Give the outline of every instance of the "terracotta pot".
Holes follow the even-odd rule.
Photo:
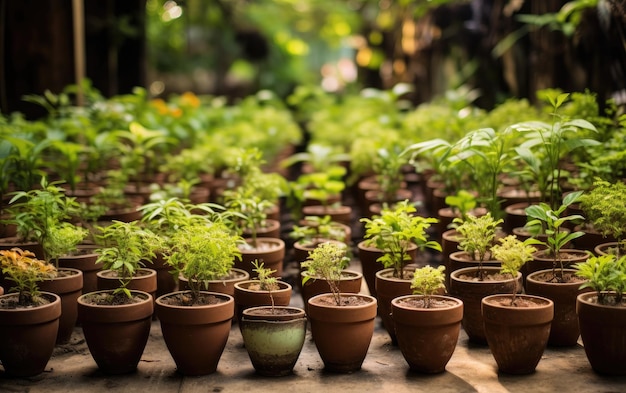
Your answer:
[[[545,350],[550,332],[550,328],[554,313],[554,305],[552,301],[543,297],[527,295],[516,295],[521,299],[525,299],[534,304],[528,307],[507,306],[511,295],[498,294],[482,298],[482,311],[484,322],[486,339],[490,350],[498,366],[500,372],[511,374],[528,374],[534,372]]]
[[[325,279],[318,278],[308,280],[305,284],[301,284],[301,294],[303,299],[305,311],[308,313],[308,300],[314,296],[319,294],[331,292],[329,284]],[[362,273],[356,271],[344,270],[342,273],[338,286],[341,293],[359,293],[361,289],[363,278]],[[302,281],[302,274],[299,278],[300,284]]]
[[[370,190],[365,193],[365,198],[367,206],[367,211],[369,218],[376,214],[380,213],[380,209],[372,208],[375,205],[382,207],[385,203],[389,205],[402,201],[407,200],[411,201],[413,198],[413,193],[410,189],[401,188],[397,190],[395,197],[391,200],[385,201],[382,200],[383,197],[380,190]]]
[[[257,237],[274,238],[280,238],[280,221],[267,218],[266,221],[266,226],[257,229]],[[247,239],[251,238],[251,231],[248,229],[244,229],[243,233],[243,237]]]
[[[82,294],[83,282],[83,274],[79,269],[63,268],[58,269],[59,274],[56,278],[40,282],[39,286],[40,290],[57,294],[61,300],[61,309],[62,309],[57,336],[57,343],[61,344],[67,343],[70,339],[77,321],[77,299]]]
[[[303,206],[302,211],[303,217],[313,216],[320,217],[330,216],[334,222],[337,222],[346,225],[351,226],[352,209],[350,206],[344,205],[335,206],[335,205],[328,206],[318,205],[312,205],[310,206]]]
[[[371,295],[375,297],[377,296],[376,287],[376,273],[383,269],[383,265],[376,260],[383,255],[383,251],[375,247],[369,246],[367,245],[368,241],[362,241],[357,244],[358,252],[358,256],[361,263],[363,275]],[[417,258],[417,251],[418,249],[416,245],[412,244],[409,248],[409,254],[411,257],[411,261],[407,262],[410,264],[415,262]]]
[[[451,207],[446,207],[438,210],[437,217],[439,221],[436,225],[437,230],[439,234],[443,234],[445,232],[450,229],[448,225],[452,224],[455,218],[461,218],[461,214],[458,210]],[[472,209],[469,213],[477,217],[483,216],[487,213],[487,209],[483,207],[477,207],[479,208]]]
[[[515,278],[477,281],[477,279],[465,278],[463,276],[475,277],[478,269],[473,267],[456,270],[450,274],[450,294],[454,297],[461,299],[464,304],[464,313],[462,323],[463,328],[468,336],[469,340],[478,344],[487,344],[484,329],[484,325],[481,310],[481,302],[484,297],[495,294],[512,293],[520,287],[521,273]],[[500,267],[482,267],[486,274],[496,274],[500,272]]]
[[[402,279],[393,277],[394,268],[386,268],[377,272],[375,282],[378,304],[378,315],[380,316],[383,326],[391,338],[393,345],[397,345],[397,340],[395,332],[394,320],[391,316],[392,308],[392,300],[397,297],[412,294],[410,274],[415,270],[407,267],[404,272],[406,278]]]
[[[377,310],[377,300],[372,296],[360,294],[341,294],[342,301],[349,299],[359,299],[364,303],[357,305],[346,305],[336,306],[330,294],[321,294],[309,299],[309,318],[312,336],[319,354],[327,371],[347,373],[356,371],[360,369],[365,358],[373,335]]]
[[[505,215],[504,222],[502,226],[503,230],[507,233],[513,233],[513,228],[521,228],[525,226],[527,222],[527,216],[525,210],[531,204],[528,202],[518,202],[505,207]]]
[[[294,260],[299,264],[302,262],[307,260],[310,252],[320,245],[326,242],[331,242],[342,243],[335,240],[323,239],[319,239],[314,243],[297,243],[299,242],[294,243],[293,248]]]
[[[573,229],[576,231],[580,231],[584,233],[581,237],[577,238],[572,241],[574,248],[590,252],[594,252],[596,247],[604,243],[611,242],[615,242],[615,240],[612,236],[606,237],[597,231],[593,227],[583,226],[578,226]]]
[[[6,374],[15,377],[30,377],[42,374],[53,352],[55,346],[62,309],[60,296],[51,293],[43,292],[40,294],[51,302],[47,305],[25,308],[3,308],[1,305],[6,299],[17,298],[17,294],[7,294],[0,297],[0,360]]]
[[[553,256],[546,256],[547,250],[540,250],[533,253],[533,259],[526,263],[522,272],[524,275],[524,285],[528,275],[536,271],[557,268],[561,267],[558,261],[555,267]],[[564,268],[571,268],[575,264],[579,262],[583,262],[588,259],[589,255],[586,251],[574,249],[561,249],[560,257]]]
[[[250,248],[240,247],[241,253],[241,260],[235,259],[234,267],[240,269],[247,271],[251,277],[256,277],[256,272],[253,271],[254,267],[251,263],[256,260],[263,263],[265,268],[275,270],[274,277],[282,277],[283,267],[283,263],[285,255],[285,242],[279,238],[260,237],[262,238],[257,238],[258,248]],[[251,242],[248,238],[247,243],[250,244]]]
[[[506,209],[506,207],[517,204],[528,204],[526,205],[537,203],[541,200],[541,194],[538,190],[528,191],[519,188],[513,187],[507,187],[497,193],[498,198],[503,209]]]
[[[441,262],[445,267],[445,283],[447,289],[450,285],[450,255],[455,252],[459,251],[458,244],[459,246],[459,234],[455,229],[451,229],[442,233],[441,238],[442,253],[441,254]]]
[[[464,251],[455,251],[449,255],[449,263],[448,270],[446,273],[448,277],[453,272],[460,269],[473,267],[477,267],[480,265],[479,261],[474,260],[470,258],[468,254]],[[497,260],[492,260],[488,260],[482,261],[482,266],[487,267],[495,267],[499,268],[501,266],[501,262]]]
[[[167,293],[174,292],[179,290],[179,284],[174,276],[171,272],[173,269],[165,260],[162,253],[157,253],[150,266],[150,267],[156,271],[157,285],[155,299]]]
[[[278,280],[277,284],[279,288],[270,292],[266,290],[259,290],[249,287],[260,284],[258,280],[253,279],[235,283],[234,287],[235,313],[237,320],[241,319],[244,310],[251,307],[264,306],[271,306],[273,298],[274,305],[283,306],[288,306],[290,302],[292,293],[292,286],[285,282]]]
[[[38,259],[45,259],[43,248],[39,243],[35,242],[27,242],[21,241],[16,237],[7,237],[5,238],[0,238],[0,250],[10,250],[13,248],[19,248],[23,250],[27,250],[33,252]]]
[[[446,306],[425,308],[416,308],[409,302],[413,299],[423,299],[422,295],[408,295],[392,299],[392,316],[394,323],[398,346],[411,370],[429,374],[440,373],[444,371],[447,364],[451,358],[456,347],[460,331],[463,314],[463,302],[458,299],[446,296],[433,295],[432,302],[452,303]]]
[[[235,268],[231,268],[228,277],[224,277],[223,279],[213,280],[208,281],[206,288],[202,287],[203,290],[210,292],[214,292],[226,294],[232,296],[236,293],[234,287],[236,283],[249,280],[250,276],[248,272],[244,270]],[[189,290],[188,279],[181,275],[179,277],[179,285],[181,291]]]
[[[128,289],[141,291],[149,293],[152,296],[153,300],[156,300],[157,287],[158,283],[157,278],[157,273],[154,269],[146,268],[140,268],[136,271],[135,275],[127,286]],[[121,285],[117,274],[109,270],[102,270],[96,273],[97,279],[97,284],[98,290],[112,290],[116,289]],[[156,318],[156,314],[153,314],[153,318]]]
[[[175,296],[185,293],[183,290],[159,297],[156,301],[156,313],[160,321],[163,338],[180,374],[190,376],[208,375],[215,372],[227,342],[234,313],[234,300],[232,296],[213,292],[201,292],[202,295],[213,299],[212,303],[195,306],[185,306],[174,304],[170,304]]]
[[[608,306],[597,304],[597,292],[578,294],[576,306],[582,341],[586,356],[593,370],[599,374],[621,376],[626,375],[626,308],[623,303],[617,306]]]
[[[552,282],[546,281],[553,277],[553,269],[547,269],[531,273],[527,278],[525,284],[525,292],[530,295],[540,296],[552,300],[554,304],[554,315],[549,336],[548,345],[559,346],[576,346],[580,333],[576,311],[576,298],[581,293],[590,291],[590,289],[579,289],[584,280],[580,279],[570,282]],[[564,269],[564,274],[570,275],[574,275],[577,270],[571,269]]]
[[[74,255],[67,255],[59,258],[59,266],[61,267],[79,269],[83,274],[83,285],[82,294],[92,292],[97,290],[97,278],[96,273],[102,269],[102,265],[96,263],[98,256],[94,251],[98,246],[93,245],[79,245],[78,248],[79,252]]]
[[[103,373],[112,375],[129,373],[135,371],[145,348],[150,333],[151,321],[154,308],[154,301],[150,293],[134,290],[130,292],[141,301],[120,305],[101,305],[93,304],[88,300],[97,294],[109,294],[113,291],[106,290],[88,293],[78,297],[78,315],[89,350],[98,367]]]
[[[303,347],[306,335],[307,318],[303,309],[283,306],[262,306],[249,308],[244,310],[240,323],[243,342],[252,364],[258,374],[266,376],[282,376],[291,374]]]
[[[602,255],[606,255],[611,253],[615,253],[615,250],[616,252],[618,246],[618,242],[607,242],[597,245],[594,249],[594,253],[599,256]],[[620,255],[624,255],[624,251],[622,248],[620,251]]]

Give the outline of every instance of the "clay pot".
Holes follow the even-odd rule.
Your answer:
[[[288,306],[290,302],[292,293],[292,286],[285,282],[278,280],[277,284],[279,288],[270,292],[266,290],[258,290],[250,287],[259,284],[259,281],[253,279],[235,283],[234,287],[235,313],[237,320],[241,319],[244,310],[251,307],[264,306],[271,306],[273,298],[273,305],[284,306]]]
[[[309,280],[301,286],[301,293],[305,307],[305,311],[308,313],[308,300],[314,296],[324,293],[328,293],[331,292],[330,287],[327,281],[321,278],[315,278]],[[338,286],[341,293],[359,293],[361,289],[363,278],[362,273],[356,271],[344,270],[341,275],[341,279],[339,281]],[[299,282],[302,282],[302,276],[301,274]]]
[[[257,237],[280,238],[280,221],[268,218],[266,221],[266,226],[257,228]],[[247,228],[243,230],[243,237],[247,239],[251,238],[251,230]]]
[[[489,348],[498,366],[500,372],[511,374],[528,374],[534,372],[545,350],[550,332],[550,328],[554,313],[554,305],[551,300],[537,296],[525,295],[517,295],[520,299],[524,299],[533,304],[528,307],[508,306],[512,295],[504,294],[498,294],[482,298],[482,311],[485,335]]]
[[[464,312],[462,325],[470,341],[479,344],[487,344],[484,329],[484,325],[481,310],[481,302],[484,297],[495,294],[512,294],[520,288],[521,273],[515,278],[492,280],[486,280],[480,281],[475,279],[478,269],[473,267],[456,270],[450,274],[450,294],[454,297],[461,299],[464,304]],[[494,274],[499,273],[500,267],[483,267],[483,271],[487,274]]]
[[[235,268],[231,268],[228,276],[221,279],[208,281],[207,287],[202,289],[210,292],[214,292],[226,294],[232,296],[236,293],[234,287],[236,283],[249,280],[250,276],[248,272],[244,270]],[[179,277],[179,285],[181,291],[189,290],[188,279],[181,275]]]
[[[360,294],[341,294],[342,303],[348,299],[359,300],[358,304],[336,306],[331,294],[320,294],[309,299],[308,304],[311,333],[317,349],[327,371],[347,373],[356,371],[360,369],[365,358],[373,335],[377,310],[377,300],[372,296]]]
[[[155,269],[143,268],[138,268],[135,275],[127,286],[128,289],[141,291],[149,293],[155,300],[157,288],[157,275]],[[103,270],[97,273],[97,282],[98,290],[112,290],[118,288],[120,284],[118,276],[110,270]]]
[[[376,287],[376,273],[383,269],[383,265],[376,260],[383,255],[383,251],[375,247],[369,246],[367,245],[367,241],[362,241],[357,244],[358,252],[358,256],[361,263],[363,275],[371,295],[375,297],[377,296]],[[417,252],[418,248],[415,244],[411,244],[408,251],[412,261],[408,261],[409,264],[414,263],[417,258]]]
[[[157,316],[160,321],[163,338],[180,374],[187,376],[195,376],[212,374],[217,370],[217,366],[227,342],[234,314],[234,298],[228,295],[212,292],[200,292],[202,296],[208,297],[214,300],[209,304],[190,306],[176,305],[173,298],[184,293],[180,291],[161,296],[156,301],[156,310]]]
[[[397,344],[410,369],[417,372],[432,374],[444,372],[447,364],[451,358],[456,347],[460,331],[463,314],[463,304],[461,300],[447,296],[433,295],[432,304],[439,302],[446,305],[439,307],[434,305],[429,308],[415,308],[410,301],[414,299],[423,299],[422,295],[408,295],[394,298],[391,305]]]
[[[533,259],[526,263],[522,272],[524,275],[524,285],[528,275],[536,271],[556,268],[561,269],[560,263],[554,264],[554,257],[546,255],[547,250],[540,250],[533,253]],[[586,251],[574,249],[561,249],[560,256],[564,268],[571,268],[575,264],[579,262],[583,262],[588,259],[589,255]]]
[[[157,287],[155,297],[155,299],[165,294],[177,291],[179,290],[179,285],[175,277],[171,272],[172,268],[165,260],[162,253],[157,253],[150,266],[154,270],[156,271]]]
[[[383,326],[391,338],[393,345],[397,345],[394,320],[391,316],[392,308],[392,300],[398,297],[412,294],[411,285],[410,272],[414,271],[414,268],[404,268],[404,273],[406,278],[402,279],[393,277],[394,268],[386,268],[376,272],[376,279],[375,283],[378,303],[378,315],[380,316]]]
[[[112,294],[110,290],[87,293],[78,298],[78,315],[89,350],[99,369],[104,373],[113,375],[129,373],[135,371],[145,348],[150,332],[151,323],[154,307],[154,301],[150,293],[132,290],[131,294],[139,301],[133,303],[118,305],[103,305],[93,304],[89,301],[94,295],[105,294]]]
[[[530,295],[540,296],[552,300],[554,304],[554,315],[549,336],[548,345],[557,346],[576,346],[580,333],[576,311],[576,298],[581,293],[590,291],[587,289],[579,289],[583,281],[581,279],[570,282],[549,282],[545,280],[553,276],[553,269],[535,271],[527,277],[525,284],[525,292]],[[577,270],[571,269],[564,269],[563,273],[567,275],[574,275]]]
[[[3,308],[1,305],[6,299],[17,298],[17,293],[8,294],[0,296],[0,361],[6,374],[15,377],[30,377],[42,374],[52,354],[56,342],[60,318],[62,311],[61,300],[58,295],[45,292],[40,294],[51,302],[43,306],[23,308]]]
[[[39,286],[40,290],[57,294],[61,300],[61,309],[62,309],[57,336],[57,344],[67,343],[70,339],[77,321],[77,298],[82,295],[83,283],[83,272],[77,269],[65,268],[59,268],[57,277],[53,279],[40,282]]]
[[[102,265],[96,263],[98,256],[94,251],[97,247],[93,245],[78,245],[78,252],[73,255],[67,255],[59,258],[59,265],[60,267],[77,269],[83,272],[83,281],[82,294],[92,292],[97,290],[97,278],[96,273],[102,269]]]
[[[304,310],[299,308],[282,306],[261,306],[244,309],[240,325],[244,345],[254,368],[257,373],[264,376],[282,376],[291,374],[303,347],[305,339],[307,321]]]
[[[334,222],[337,222],[346,225],[351,226],[352,209],[350,206],[342,205],[336,206],[312,205],[310,206],[302,206],[302,213],[303,217],[313,216],[320,217],[330,216]]]
[[[279,278],[282,277],[283,267],[283,263],[285,255],[285,242],[279,238],[257,237],[258,248],[240,247],[241,254],[241,260],[235,258],[234,267],[240,269],[247,271],[251,277],[256,277],[256,272],[253,271],[254,267],[251,263],[256,260],[263,264],[265,268],[275,270],[274,276]],[[247,243],[250,244],[252,240],[246,239]]]

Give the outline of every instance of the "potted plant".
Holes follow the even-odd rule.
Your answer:
[[[228,273],[234,262],[240,255],[239,244],[241,238],[231,232],[223,221],[217,221],[185,226],[175,233],[172,239],[174,246],[165,254],[165,259],[172,268],[176,276],[182,275],[188,279],[189,290],[174,292],[160,296],[156,301],[156,310],[165,342],[179,372],[184,375],[207,375],[216,371],[219,360],[227,342],[235,310],[233,297],[229,295],[201,290],[211,280],[219,279]]]
[[[618,258],[626,254],[626,184],[619,181],[612,183],[604,181],[599,181],[594,183],[593,188],[580,197],[580,205],[588,220],[592,224],[594,229],[598,231],[605,237],[612,237],[614,241],[610,241],[600,245],[595,250],[597,254],[601,252],[608,253],[614,253]]]
[[[533,179],[541,195],[541,201],[548,204],[553,210],[557,210],[559,202],[563,198],[560,184],[562,169],[560,164],[565,156],[574,150],[599,145],[598,141],[587,138],[585,133],[580,131],[597,132],[595,126],[585,119],[571,119],[559,113],[570,94],[553,91],[544,91],[542,98],[550,105],[552,122],[534,121],[518,123],[510,126],[512,130],[524,133],[525,140],[515,149],[519,159],[524,165],[524,172]]]
[[[459,251],[450,255],[450,269],[457,269],[450,272],[450,286],[449,291],[452,296],[462,299],[464,306],[464,313],[462,325],[470,340],[475,343],[486,344],[481,308],[481,301],[483,297],[493,294],[514,292],[518,286],[518,278],[500,274],[501,262],[493,258],[490,251],[497,238],[497,229],[501,220],[495,220],[489,212],[485,216],[477,217],[470,215],[456,228],[459,233]],[[470,267],[454,266],[458,259],[458,263],[464,263]]]
[[[305,260],[308,256],[309,252],[319,245],[327,241],[337,241],[346,244],[350,244],[351,227],[341,223],[332,220],[331,216],[327,215],[322,217],[318,216],[308,216],[304,218],[299,225],[293,225],[291,232],[289,233],[289,237],[295,240],[293,245],[294,249],[294,260],[299,263]]]
[[[500,372],[511,374],[528,374],[534,372],[545,350],[550,333],[550,328],[554,313],[554,303],[549,299],[543,297],[525,294],[519,294],[516,287],[511,293],[490,295],[483,298],[481,303],[485,337]],[[494,245],[491,250],[495,257],[502,262],[501,272],[515,277],[521,276],[519,269],[523,264],[532,259],[532,254],[536,249],[527,241],[518,240],[513,234],[499,240],[501,244]]]
[[[415,270],[411,282],[411,289],[414,294],[397,297],[392,300],[392,313],[398,345],[404,358],[411,370],[423,373],[431,374],[443,372],[456,347],[461,327],[461,322],[463,314],[463,304],[461,300],[448,296],[441,295],[445,290],[445,266],[434,267],[427,265]]]
[[[150,269],[142,269],[144,261],[149,261],[154,255],[159,240],[153,234],[140,228],[137,222],[126,223],[117,221],[101,229],[97,261],[105,269],[98,273],[98,290],[84,294],[78,298],[78,318],[82,325],[85,338],[92,356],[101,372],[112,375],[129,373],[136,369],[148,339],[154,308],[154,299],[153,294],[156,290],[156,273]],[[122,336],[128,338],[120,342]]]
[[[598,256],[591,256],[584,262],[580,262],[575,265],[578,275],[586,280],[583,284],[583,288],[590,288],[592,292],[582,293],[577,296],[576,307],[582,341],[588,361],[595,372],[607,375],[626,375],[626,369],[624,365],[626,348],[624,348],[626,327],[626,304],[624,297],[626,278],[626,255],[619,258],[612,253]]]
[[[258,374],[268,376],[283,376],[291,373],[303,347],[305,339],[307,320],[303,309],[288,306],[289,300],[286,305],[282,305],[274,299],[275,289],[279,288],[278,279],[273,276],[272,270],[267,268],[255,261],[255,268],[259,288],[263,291],[267,291],[270,298],[270,305],[262,305],[247,307],[242,311],[239,324],[245,348],[255,369]]]
[[[526,270],[526,274],[547,268],[552,268],[554,276],[551,280],[563,281],[563,269],[569,265],[587,259],[587,251],[564,248],[575,239],[583,236],[583,231],[568,231],[564,225],[571,222],[575,223],[584,220],[583,216],[576,214],[562,216],[568,206],[579,201],[584,191],[575,191],[566,195],[558,208],[554,209],[544,202],[526,208],[528,221],[525,227],[531,235],[537,238],[543,237],[545,241],[539,240],[538,244],[543,246],[544,250],[538,250]]]
[[[234,213],[234,218],[231,222],[231,230],[244,236],[246,240],[239,245],[242,256],[240,260],[235,262],[235,267],[245,270],[252,276],[252,261],[257,260],[261,261],[269,268],[275,271],[277,278],[282,275],[285,252],[285,242],[279,237],[279,222],[275,220],[274,233],[268,233],[263,236],[259,236],[259,232],[271,221],[267,219],[267,209],[270,205],[270,201],[262,200],[258,196],[245,194],[245,190],[240,190],[228,195],[225,205],[229,212]]]
[[[543,202],[526,208],[529,221],[526,226],[533,235],[541,234],[544,240],[536,239],[535,244],[542,246],[543,250],[538,250],[533,254],[533,258],[526,264],[524,286],[527,293],[548,298],[554,302],[554,315],[550,333],[549,344],[559,346],[576,346],[580,333],[575,310],[577,297],[580,292],[581,280],[572,267],[574,263],[583,261],[588,258],[588,251],[565,247],[583,235],[583,231],[572,231],[563,229],[568,222],[579,222],[584,219],[581,215],[574,214],[563,216],[568,206],[579,201],[584,192],[578,191],[567,194],[564,198],[562,205],[555,211],[547,204]]]
[[[384,204],[390,205],[403,200],[412,198],[412,194],[411,190],[407,189],[402,169],[404,165],[408,163],[407,157],[401,154],[402,150],[398,144],[388,147],[382,147],[376,150],[376,154],[373,160],[372,167],[377,185],[376,189],[370,190],[365,192],[364,197],[368,207],[368,214],[378,214]]]
[[[292,293],[292,285],[277,278],[275,270],[265,267],[262,262],[255,260],[252,264],[253,279],[237,282],[234,286],[234,294],[237,320],[240,320],[244,310],[248,308],[256,306],[272,305],[288,306],[290,302]]]
[[[319,275],[328,282],[331,292],[314,296],[308,300],[308,312],[312,336],[326,370],[344,373],[356,371],[360,369],[367,353],[374,331],[374,324],[377,311],[377,302],[375,298],[369,295],[359,294],[343,294],[338,287],[345,259],[345,248],[333,243],[326,243],[311,252],[306,268]]]
[[[0,359],[6,374],[17,377],[30,377],[35,376],[43,372],[52,354],[56,341],[61,313],[61,300],[58,295],[46,292],[40,292],[38,285],[41,281],[54,276],[55,270],[54,266],[36,258],[32,252],[15,248],[0,251],[0,263],[1,271],[8,281],[13,283],[7,294],[0,295]]]
[[[395,345],[395,331],[393,325],[393,321],[390,316],[392,299],[398,296],[411,294],[410,284],[412,269],[405,268],[407,264],[415,262],[410,253],[411,248],[415,250],[429,248],[434,250],[441,251],[441,245],[436,241],[428,240],[427,230],[431,224],[438,222],[436,218],[428,218],[415,214],[416,207],[406,200],[397,204],[392,208],[383,209],[380,215],[372,218],[362,218],[361,222],[365,223],[364,245],[375,247],[380,252],[376,262],[382,264],[382,269],[375,272],[374,282],[380,315],[384,326]],[[362,253],[362,247],[358,250]]]
[[[68,341],[73,331],[77,318],[76,301],[83,288],[83,272],[74,268],[60,266],[60,258],[75,251],[77,247],[87,236],[86,230],[67,221],[76,210],[78,205],[74,198],[66,196],[59,182],[48,183],[47,178],[42,177],[39,189],[16,192],[11,200],[11,204],[8,209],[17,228],[19,242],[34,242],[32,250],[39,251],[45,261],[55,266],[55,273],[52,278],[42,281],[39,285],[43,291],[55,293],[61,297],[62,311],[58,333],[58,343],[64,343]]]
[[[308,314],[308,300],[314,296],[319,294],[332,292],[330,286],[333,284],[325,280],[324,276],[321,272],[315,271],[316,265],[312,265],[311,254],[318,248],[323,248],[328,252],[333,252],[337,249],[343,249],[344,256],[341,263],[342,272],[341,270],[340,278],[337,282],[338,290],[342,293],[359,293],[362,285],[362,273],[352,270],[347,269],[351,259],[348,255],[348,247],[343,243],[332,242],[328,241],[320,244],[312,250],[306,260],[301,263],[300,279],[301,285],[301,294],[305,305],[304,309]],[[325,251],[318,251],[321,253]]]

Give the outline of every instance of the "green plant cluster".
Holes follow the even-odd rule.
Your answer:
[[[597,292],[598,303],[605,305],[621,305],[623,297],[624,291],[626,291],[626,255],[619,258],[611,254],[596,256],[590,256],[587,261],[576,264],[577,275],[587,280],[581,285],[581,289],[586,288],[590,288]]]
[[[431,300],[433,295],[437,294],[437,292],[445,288],[445,266],[441,265],[435,268],[429,265],[428,265],[415,269],[410,287],[413,293],[416,294],[423,295],[425,300],[424,308],[430,308]]]
[[[327,242],[321,244],[309,253],[307,260],[301,263],[302,269],[302,283],[304,284],[311,279],[322,278],[328,282],[334,300],[337,305],[341,305],[341,293],[339,287],[339,283],[343,271],[347,266],[350,261],[346,254],[347,247],[339,243]]]
[[[407,199],[391,207],[383,208],[380,214],[371,218],[363,218],[359,220],[365,224],[365,233],[364,237],[369,244],[383,251],[383,255],[377,259],[386,268],[394,268],[394,277],[404,278],[404,267],[411,258],[409,251],[412,244],[422,248],[430,248],[441,252],[441,245],[436,241],[428,240],[426,232],[430,225],[439,221],[435,218],[427,218],[415,214],[416,209]]]
[[[56,274],[56,268],[42,260],[37,259],[33,253],[29,251],[16,248],[9,250],[0,250],[0,265],[2,274],[16,285],[10,289],[18,292],[18,304],[21,306],[29,306],[38,304],[38,298],[40,293],[38,283],[46,279],[53,278]]]

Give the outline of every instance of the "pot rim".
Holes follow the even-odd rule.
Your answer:
[[[427,312],[432,310],[432,312],[436,312],[438,310],[449,310],[453,308],[462,307],[464,302],[460,299],[452,296],[446,295],[433,295],[430,297],[434,298],[453,301],[457,304],[446,307],[434,308],[422,308],[408,307],[401,304],[400,303],[402,300],[415,298],[420,299],[424,298],[424,295],[419,295],[414,294],[410,295],[405,295],[394,298],[391,302],[392,306],[406,310],[418,310]]]

